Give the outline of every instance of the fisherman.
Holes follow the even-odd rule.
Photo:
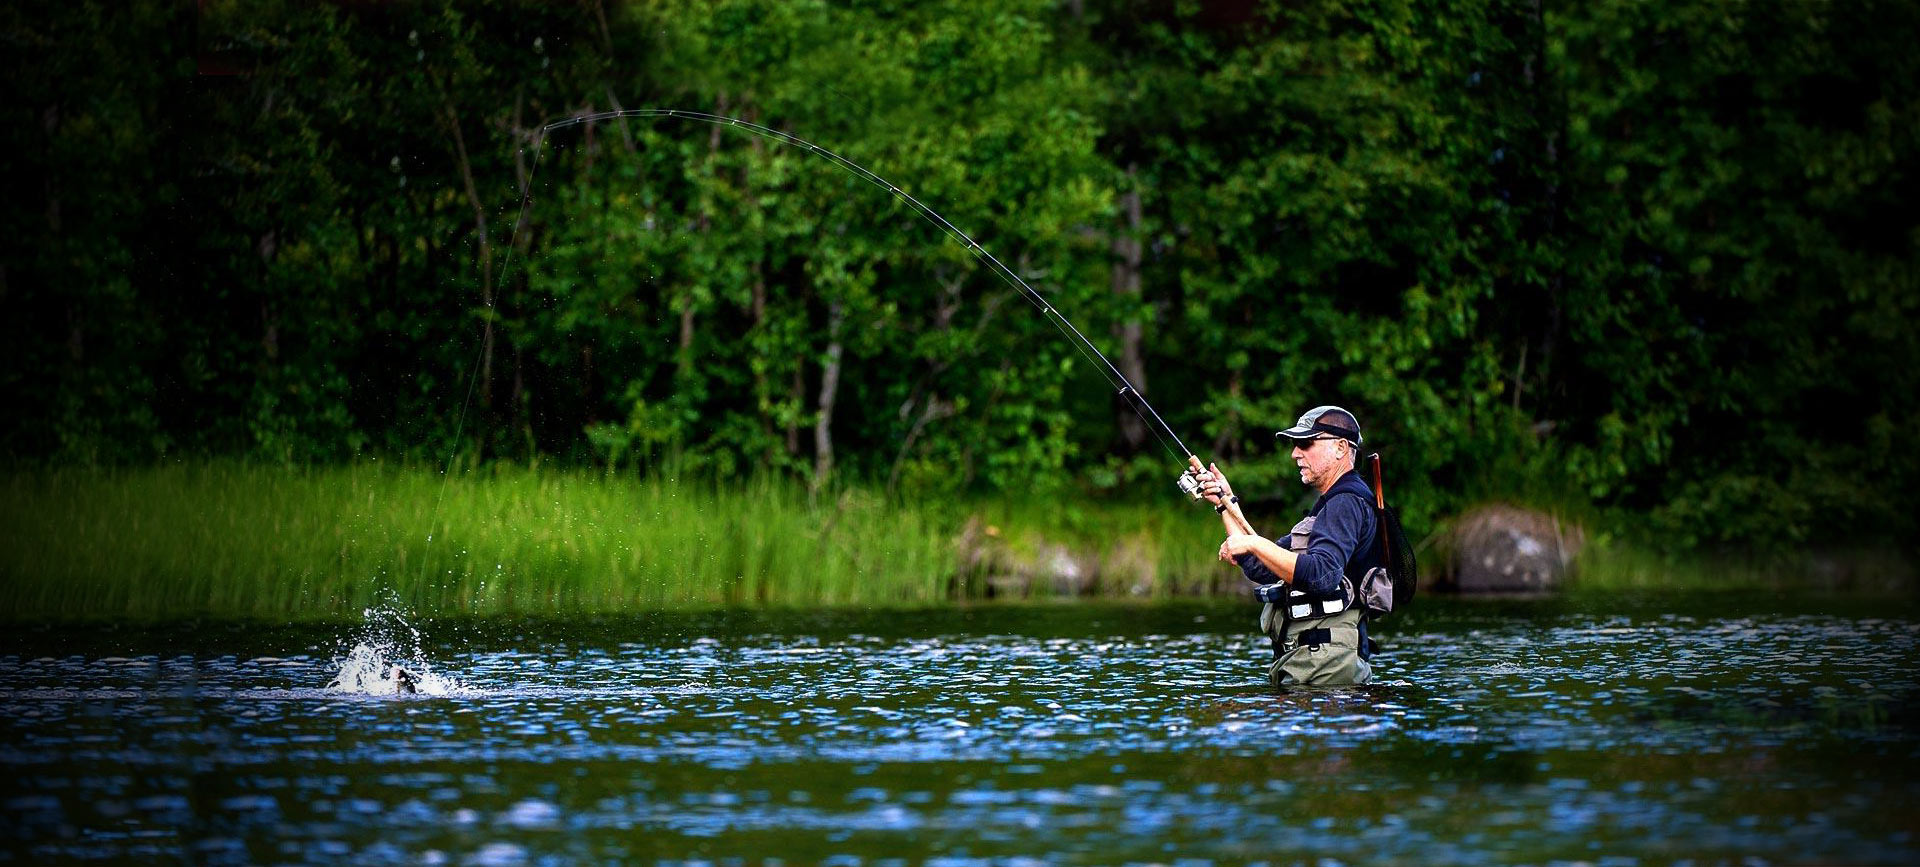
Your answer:
[[[1319,406],[1303,414],[1294,426],[1278,432],[1275,438],[1290,441],[1302,483],[1320,493],[1312,507],[1282,544],[1257,535],[1246,521],[1226,477],[1213,465],[1200,475],[1201,491],[1221,515],[1228,535],[1218,551],[1221,560],[1237,563],[1265,602],[1260,619],[1261,631],[1270,637],[1276,658],[1269,668],[1269,679],[1276,688],[1298,685],[1351,685],[1369,682],[1371,649],[1366,631],[1366,607],[1358,602],[1356,590],[1368,570],[1381,565],[1373,493],[1356,470],[1362,437],[1355,415],[1337,406]]]

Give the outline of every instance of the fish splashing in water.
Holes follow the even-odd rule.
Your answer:
[[[338,659],[339,669],[326,688],[330,691],[372,695],[447,695],[461,691],[461,684],[435,672],[425,660],[419,631],[411,625],[396,604],[389,602],[365,611],[366,622],[348,650]]]

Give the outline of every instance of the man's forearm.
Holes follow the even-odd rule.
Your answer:
[[[1249,551],[1265,566],[1285,583],[1291,584],[1293,579],[1298,556],[1293,552],[1264,537],[1260,537],[1253,542]]]
[[[1239,508],[1238,504],[1229,501],[1226,508],[1220,512],[1225,530],[1228,535],[1258,535],[1251,526]]]

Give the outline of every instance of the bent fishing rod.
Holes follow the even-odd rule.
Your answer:
[[[1061,313],[1047,298],[965,232],[900,187],[851,160],[790,133],[734,117],[701,112],[672,109],[629,109],[578,115],[543,126],[536,144],[536,167],[541,144],[549,133],[568,127],[616,119],[663,119],[686,120],[739,129],[826,159],[854,176],[880,187],[961,244],[996,275],[1037,308],[1095,367],[1167,450],[1177,458],[1184,456],[1188,466],[1176,482],[1180,490],[1197,500],[1202,498],[1197,473],[1204,471],[1200,461],[1131,382],[1103,352]]]

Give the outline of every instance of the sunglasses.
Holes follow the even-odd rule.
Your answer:
[[[1294,441],[1294,447],[1304,451],[1311,450],[1314,443],[1321,441],[1341,439],[1337,437],[1311,437],[1313,438],[1298,439]]]

